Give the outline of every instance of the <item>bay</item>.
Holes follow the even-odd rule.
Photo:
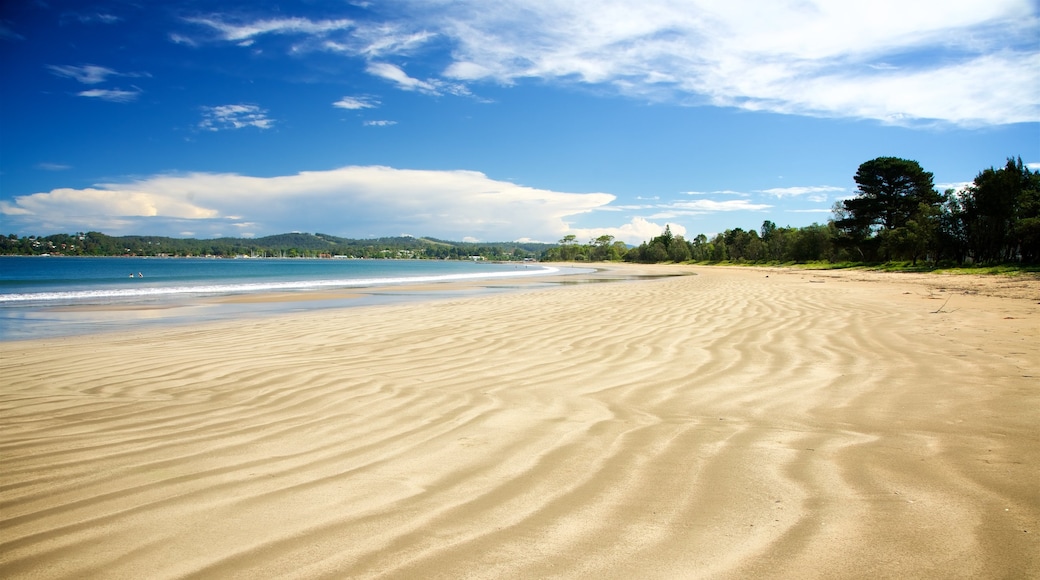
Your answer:
[[[477,261],[304,259],[248,259],[81,257],[23,257],[1,256],[0,261],[0,341],[120,330],[145,324],[186,323],[268,313],[380,303],[406,299],[415,300],[429,298],[431,293],[410,292],[397,295],[385,289],[463,280],[488,280],[562,273],[560,269],[532,263],[492,263]],[[273,292],[299,294],[293,301],[212,301],[203,298],[217,296],[238,296]],[[327,290],[360,289],[362,296],[330,301]],[[322,293],[323,300],[307,300]],[[364,292],[381,287],[381,292]]]

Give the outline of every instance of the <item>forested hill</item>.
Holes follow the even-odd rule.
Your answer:
[[[121,256],[306,257],[322,257],[343,256],[359,258],[463,259],[472,256],[479,256],[491,260],[521,260],[525,258],[538,258],[551,244],[509,242],[475,243],[447,241],[430,238],[398,237],[351,239],[318,233],[289,233],[256,238],[187,239],[155,236],[111,236],[97,232],[80,232],[73,234],[19,237],[12,235],[0,238],[0,254],[14,255]]]

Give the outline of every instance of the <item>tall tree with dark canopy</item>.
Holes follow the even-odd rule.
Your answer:
[[[860,248],[866,259],[876,258],[878,251],[883,251],[885,260],[891,258],[892,253],[904,253],[897,240],[907,239],[903,232],[909,227],[915,232],[922,230],[921,222],[928,219],[933,209],[937,209],[943,198],[934,188],[932,173],[924,171],[917,161],[891,157],[881,157],[862,163],[853,177],[858,186],[858,196],[842,202],[842,207],[835,224],[843,233],[847,242]],[[916,259],[917,251],[907,248],[905,254]],[[913,246],[918,249],[922,245],[917,241]]]

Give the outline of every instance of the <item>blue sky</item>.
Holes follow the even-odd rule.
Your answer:
[[[200,237],[246,237],[300,231],[355,237],[409,235],[480,241],[555,241],[573,233],[581,242],[606,234],[635,245],[656,235],[666,226],[689,237],[735,228],[758,229],[764,220],[795,227],[827,222],[834,202],[855,194],[854,174],[860,163],[881,155],[915,159],[934,174],[939,189],[956,186],[1013,155],[1040,169],[1040,16],[1034,0],[711,1],[703,0],[433,0],[237,2],[21,1],[0,7],[0,231],[22,235],[84,231]]]

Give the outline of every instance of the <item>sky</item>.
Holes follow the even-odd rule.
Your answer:
[[[254,237],[291,232],[323,233],[351,238],[408,235],[459,241],[557,241],[571,234],[581,243],[605,235],[636,245],[668,228],[689,238],[736,228],[758,230],[766,219],[784,228],[828,222],[834,203],[857,194],[853,176],[861,163],[884,155],[917,160],[941,191],[968,183],[981,171],[1015,157],[1040,170],[1040,9],[1034,0],[346,0],[237,1],[23,0],[0,5],[0,233],[24,236],[85,231],[182,237]]]

